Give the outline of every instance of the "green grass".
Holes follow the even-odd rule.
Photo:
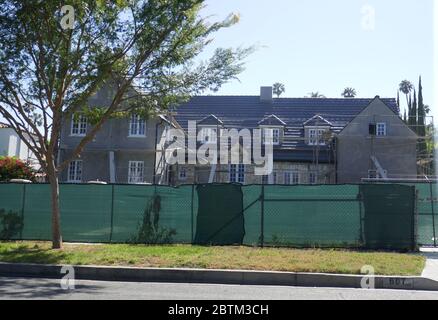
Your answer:
[[[0,242],[0,262],[51,264],[126,266],[174,268],[178,267],[191,268],[261,270],[301,272],[316,272],[350,274],[360,274],[360,269],[365,265],[372,265],[377,275],[420,275],[424,267],[425,259],[422,255],[381,252],[363,252],[343,250],[301,249],[289,249],[238,247],[206,247],[185,245],[155,246],[119,244],[94,245],[76,244],[64,244],[63,250],[51,250],[49,242],[37,242],[26,241],[22,242]]]

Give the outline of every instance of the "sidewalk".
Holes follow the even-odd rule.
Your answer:
[[[433,280],[438,281],[438,248],[421,248],[420,251],[426,258],[426,264],[424,269],[422,273],[422,277],[428,278]]]

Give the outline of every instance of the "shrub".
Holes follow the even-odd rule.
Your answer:
[[[23,222],[23,218],[18,214],[11,211],[7,212],[6,214],[5,210],[1,209],[0,212],[0,223],[1,227],[0,232],[0,239],[5,240],[11,240],[12,238],[20,233],[22,229],[24,224]]]
[[[172,242],[172,237],[176,234],[176,230],[165,227],[159,226],[159,215],[161,208],[161,197],[158,195],[154,195],[149,201],[144,211],[143,220],[138,229],[137,235],[130,241],[135,243],[150,244],[168,244]]]
[[[29,164],[24,162],[19,159],[12,157],[0,157],[0,182],[6,182],[12,179],[26,179],[35,182],[35,172],[33,168]]]

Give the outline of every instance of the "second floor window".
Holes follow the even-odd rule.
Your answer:
[[[68,182],[74,183],[78,183],[82,182],[82,160],[73,160],[75,161],[71,161],[69,165],[68,176]]]
[[[144,162],[142,161],[129,161],[128,184],[129,183],[140,183],[144,182]]]
[[[82,115],[74,115],[72,116],[71,127],[71,135],[78,136],[85,136],[87,131],[87,120],[86,116],[81,114]]]
[[[146,121],[141,116],[134,114],[132,114],[130,119],[129,132],[129,136],[145,136],[146,134]]]

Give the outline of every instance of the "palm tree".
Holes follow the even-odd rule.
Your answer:
[[[311,92],[308,94],[310,98],[326,98],[325,95],[322,94],[318,91],[314,92]]]
[[[276,97],[279,98],[281,94],[285,92],[285,88],[284,84],[280,83],[276,82],[278,83],[273,84],[273,93],[278,96]]]
[[[345,98],[352,98],[356,97],[357,93],[355,89],[350,87],[346,87],[341,95]]]
[[[409,81],[408,80],[404,80],[400,83],[399,88],[399,90],[403,93],[404,93],[406,97],[407,104],[409,107],[409,96],[412,91],[414,88],[413,84]]]

